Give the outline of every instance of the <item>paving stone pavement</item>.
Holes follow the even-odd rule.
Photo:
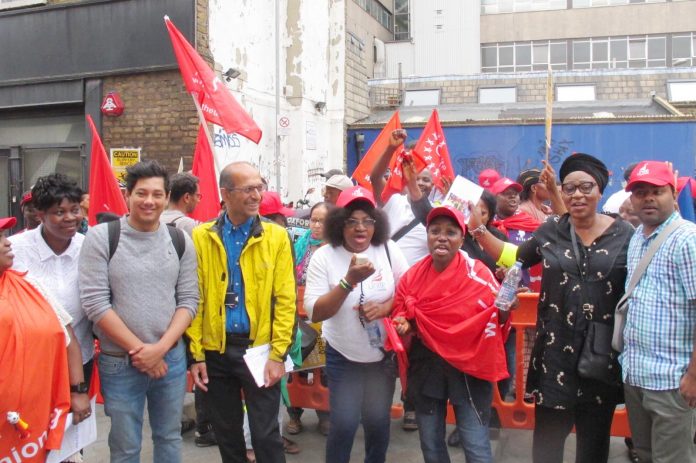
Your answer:
[[[306,411],[301,418],[305,429],[302,433],[290,437],[301,447],[301,453],[287,456],[287,463],[324,463],[325,437],[320,434],[317,428],[318,424],[316,414],[311,411]],[[493,451],[496,463],[531,463],[531,447],[532,435],[531,431],[507,429],[502,429],[499,438],[492,441]],[[392,420],[390,445],[386,463],[419,463],[423,461],[419,446],[418,433],[402,431],[400,420]],[[84,462],[89,463],[109,463],[108,442],[109,418],[104,415],[103,406],[98,406],[97,413],[98,439],[96,443],[86,449]],[[199,448],[194,445],[194,431],[184,434],[182,462],[216,463],[221,461],[217,447]],[[609,463],[629,463],[623,438],[612,438]],[[141,459],[143,463],[152,461],[152,446],[150,429],[145,419]],[[351,463],[361,463],[364,459],[364,439],[361,427],[355,438]],[[566,443],[564,463],[574,463],[575,435],[571,434]],[[463,450],[449,448],[451,461],[465,463]],[[193,398],[187,396],[188,409]],[[448,434],[454,427],[448,426]]]

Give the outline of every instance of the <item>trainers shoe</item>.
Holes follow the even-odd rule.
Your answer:
[[[194,442],[197,447],[208,447],[212,446],[217,445],[217,441],[213,430],[211,429],[206,432],[200,433],[196,430]]]
[[[328,436],[330,428],[330,422],[328,418],[324,419],[320,419],[319,422],[318,428],[320,432],[323,436]]]
[[[300,453],[300,449],[296,442],[293,441],[283,436],[283,438],[282,436],[283,442],[284,452],[288,454],[296,454]]]
[[[286,425],[286,430],[288,434],[295,435],[301,433],[303,430],[303,426],[300,420],[294,418],[290,418]]]
[[[408,431],[413,431],[418,430],[418,425],[416,419],[415,411],[405,411],[402,424],[402,429]]]
[[[195,420],[188,418],[184,418],[181,422],[181,435],[182,435],[194,429],[196,425]]]

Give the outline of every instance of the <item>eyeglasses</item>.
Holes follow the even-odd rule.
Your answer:
[[[597,183],[588,181],[584,182],[574,183],[563,183],[561,186],[563,193],[569,196],[572,195],[579,189],[581,193],[586,195],[592,192]]]
[[[376,225],[376,220],[368,218],[361,221],[353,218],[350,218],[345,221],[345,226],[348,228],[356,228],[360,225],[366,228],[372,228]]]
[[[246,195],[250,195],[254,192],[261,194],[267,190],[267,186],[264,184],[258,184],[260,185],[248,186],[244,187],[232,188],[221,187],[221,188],[231,192],[236,191],[240,192]]]

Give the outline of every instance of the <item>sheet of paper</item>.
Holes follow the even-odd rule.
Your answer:
[[[475,206],[480,199],[483,192],[483,188],[467,179],[461,176],[457,176],[452,184],[450,189],[442,205],[449,205],[461,211],[465,218],[465,222],[468,223],[470,213],[467,206],[467,201],[471,201]]]
[[[247,349],[243,357],[257,385],[261,388],[264,384],[264,369],[270,353],[270,344],[265,344]],[[286,373],[290,372],[295,368],[291,358],[288,356],[285,362],[285,371]]]
[[[73,425],[73,414],[69,413],[66,420],[66,425],[64,435],[60,449],[50,451],[47,458],[46,463],[59,463],[66,459],[97,440],[96,409],[96,397],[93,397],[90,402],[92,412],[90,416],[85,420],[76,425]]]

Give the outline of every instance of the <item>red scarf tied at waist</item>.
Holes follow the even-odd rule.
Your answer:
[[[0,277],[0,372],[0,461],[17,461],[14,455],[20,455],[22,462],[45,461],[47,450],[60,448],[70,403],[69,382],[65,334],[53,309],[39,291],[20,274],[8,269]],[[16,426],[8,422],[6,414],[11,411],[19,413],[19,417],[28,427],[28,435],[22,435]]]
[[[498,309],[493,305],[495,298],[493,291],[497,291],[498,284],[491,272],[482,262],[472,259],[460,250],[446,269],[439,274],[432,266],[432,257],[428,256],[414,265],[399,281],[394,301],[393,318],[400,316],[416,321],[418,335],[426,346],[458,370],[480,379],[491,381],[497,381],[508,377],[504,344],[510,329],[510,320],[501,326],[498,319]]]

